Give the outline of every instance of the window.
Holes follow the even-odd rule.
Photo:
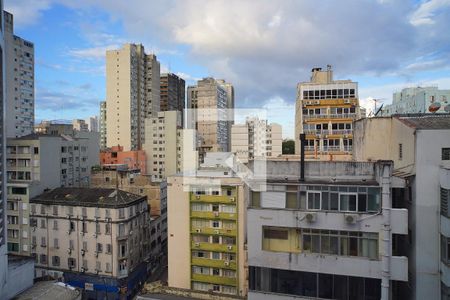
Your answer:
[[[108,254],[112,253],[112,245],[110,244],[106,244],[106,253]]]
[[[399,149],[398,147],[399,151],[399,160],[402,160],[403,156],[403,147],[402,143],[399,143]]]
[[[47,255],[43,254],[41,254],[40,257],[40,263],[43,264],[47,264]]]
[[[450,238],[447,237],[443,235],[441,235],[441,261],[447,265],[450,265]]]
[[[57,230],[58,228],[58,224],[57,220],[54,220],[53,223],[53,230]]]
[[[442,148],[442,160],[450,160],[450,148]]]
[[[308,192],[307,195],[307,209],[310,210],[320,210],[321,208],[321,193],[319,192]]]
[[[442,215],[448,218],[450,217],[448,209],[448,199],[450,194],[450,190],[442,188],[440,190],[440,199],[441,215]]]
[[[339,206],[340,204],[339,210],[342,211],[357,211],[357,202],[356,200],[357,194],[350,194],[342,193],[338,196],[340,197]]]
[[[97,251],[98,252],[102,252],[103,250],[103,245],[101,243],[97,243],[97,249],[96,247]]]
[[[56,237],[54,240],[54,248],[58,249],[59,247],[59,241]]]
[[[212,252],[212,259],[219,260],[220,258],[220,252]]]
[[[60,266],[60,257],[58,256],[52,256],[52,265],[55,266]]]
[[[76,267],[76,259],[74,258],[68,258],[68,267],[71,269]]]
[[[264,238],[267,239],[272,239],[287,240],[288,238],[288,230],[279,229],[265,228],[264,231]]]

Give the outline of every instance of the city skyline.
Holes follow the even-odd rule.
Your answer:
[[[6,1],[5,8],[15,15],[17,35],[36,43],[36,122],[45,119],[69,119],[82,118],[99,113],[99,102],[105,99],[105,58],[107,49],[116,49],[128,42],[141,43],[161,61],[161,72],[173,72],[186,80],[186,85],[193,85],[197,79],[209,76],[226,79],[236,87],[236,108],[265,108],[273,113],[268,120],[282,124],[284,137],[293,137],[294,119],[293,111],[296,95],[296,83],[308,80],[311,68],[332,65],[338,79],[351,79],[359,83],[360,105],[372,107],[368,97],[379,98],[390,104],[393,92],[408,86],[438,85],[441,89],[450,86],[447,65],[449,55],[448,38],[438,34],[448,23],[449,1],[434,1],[420,2],[380,1],[372,3],[349,2],[335,7],[336,16],[328,16],[311,2],[297,3],[293,2],[267,3],[256,8],[249,2],[230,3],[227,10],[223,9],[226,2],[216,1],[203,6],[194,5],[188,1],[167,4],[155,2],[151,9],[142,9],[142,4],[137,1],[131,5],[102,2],[81,1],[75,4],[68,1]],[[336,39],[340,31],[347,33],[345,39]],[[193,13],[201,17],[193,19]],[[298,36],[299,40],[293,39],[292,35]]]

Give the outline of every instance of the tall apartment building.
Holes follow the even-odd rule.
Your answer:
[[[450,113],[450,90],[441,90],[436,86],[430,86],[428,87],[419,87],[405,88],[398,92],[393,93],[393,97],[392,104],[384,106],[382,110],[382,115],[387,116],[398,114],[432,113]]]
[[[408,228],[409,230],[408,239],[402,246],[408,257],[410,278],[408,288],[403,290],[402,299],[448,299],[450,295],[450,215],[448,211],[448,204],[450,192],[450,114],[419,114],[413,115],[390,117],[381,117],[359,120],[354,123],[354,158],[358,160],[367,160],[388,159],[394,162],[393,174],[405,180],[406,184],[404,189],[398,192],[397,207],[406,207],[409,212]]]
[[[274,123],[268,125],[267,120],[261,120],[255,117],[247,118],[247,119],[245,124],[233,124],[231,130],[231,152],[235,153],[242,163],[246,163],[250,160],[258,158],[276,157],[282,155],[282,129],[281,125]]]
[[[169,287],[206,291],[212,291],[216,293],[246,296],[247,292],[247,286],[245,217],[246,211],[244,184],[241,179],[234,176],[230,169],[215,165],[205,167],[198,170],[195,176],[185,174],[168,177],[167,182],[168,220],[168,283]]]
[[[5,41],[4,30],[3,7],[3,0],[0,0],[0,117],[0,192],[0,298],[6,297],[7,282],[8,274],[7,241],[7,224],[6,211],[7,207],[6,196],[6,170],[5,166],[6,158],[6,139],[5,120],[4,120],[6,108],[5,77]]]
[[[289,161],[272,161],[268,160],[266,177],[267,183],[265,191],[249,191],[249,206],[247,216],[248,259],[249,271],[249,299],[291,299],[298,297],[328,299],[392,299],[405,299],[395,293],[399,286],[405,286],[408,279],[408,259],[397,252],[395,240],[400,236],[406,236],[408,232],[408,213],[406,209],[393,208],[391,190],[401,184],[392,177],[392,162],[387,161],[371,162],[328,162],[306,161],[302,178],[300,163]]]
[[[34,197],[30,202],[30,221],[32,241],[32,252],[36,259],[36,277],[49,276],[62,279],[67,283],[73,286],[85,289],[86,297],[117,299],[121,297],[132,297],[139,289],[139,282],[143,283],[147,276],[147,261],[151,252],[150,244],[148,207],[146,197],[114,189],[94,188],[58,188]]]
[[[193,110],[188,113],[187,120],[187,124],[188,128],[196,128],[199,138],[199,145],[198,147],[201,162],[207,152],[227,152],[230,150],[231,136],[231,125],[234,119],[234,113],[229,110],[234,108],[234,90],[232,85],[222,80],[217,80],[213,78],[205,78],[198,81],[196,86],[189,86],[187,89],[187,108]]]
[[[74,139],[67,137],[33,134],[14,139],[8,139],[6,155],[7,169],[7,194],[8,246],[9,253],[30,256],[31,250],[29,219],[30,215],[29,200],[33,197],[48,189],[64,186],[88,186],[92,164],[89,158],[88,142],[84,139]]]
[[[7,137],[18,137],[32,133],[34,124],[34,104],[35,100],[34,81],[34,47],[33,43],[14,35],[13,15],[3,10],[4,23],[5,57],[6,100],[6,131]]]
[[[106,142],[108,147],[120,145],[124,147],[124,150],[140,150],[145,141],[145,118],[155,117],[160,109],[160,65],[155,55],[151,54],[146,54],[142,45],[130,44],[125,44],[121,49],[106,51],[106,134],[107,138]]]
[[[166,179],[166,177],[183,171],[194,170],[197,168],[197,164],[196,137],[195,130],[191,129],[182,129],[182,112],[178,111],[167,111],[158,113],[157,117],[146,119],[146,141],[150,141],[143,146],[147,157],[147,175],[150,175],[153,182],[160,182]]]
[[[92,116],[85,119],[85,123],[86,123],[88,127],[88,131],[93,132],[99,132],[99,120],[98,116]]]
[[[107,136],[106,111],[106,101],[101,101],[100,104],[100,115],[99,122],[100,142],[100,149],[104,149],[107,148]]]
[[[295,121],[295,148],[296,154],[300,154],[300,139],[299,135],[302,133],[306,134],[306,153],[307,157],[330,159],[330,156],[337,156],[336,159],[342,159],[347,160],[351,159],[352,143],[352,122],[360,117],[360,110],[358,96],[358,83],[350,80],[333,80],[333,71],[329,65],[325,72],[320,68],[313,68],[310,82],[302,82],[297,85],[297,95]]]
[[[162,73],[160,79],[161,85],[160,89],[161,95],[161,101],[160,110],[163,111],[174,111],[174,110],[182,112],[182,115],[185,108],[185,80],[175,74],[171,73]]]

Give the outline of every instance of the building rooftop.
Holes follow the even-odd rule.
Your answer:
[[[46,192],[31,199],[30,203],[36,203],[52,205],[57,204],[61,205],[74,206],[103,207],[120,208],[129,206],[141,201],[146,201],[146,196],[138,195],[124,191],[111,188],[57,188],[50,191]]]
[[[450,114],[406,114],[404,115],[395,115],[393,116],[406,125],[413,128],[420,129],[427,129],[431,130],[442,129],[450,129]]]
[[[59,300],[64,300],[81,299],[80,291],[73,287],[65,284],[61,282],[49,281],[42,281],[36,283],[30,288],[20,294],[13,299],[20,300],[32,300],[36,299]]]
[[[15,138],[9,138],[8,141],[21,140],[37,140],[41,137],[60,137],[59,135],[55,135],[39,133],[32,133],[30,134]]]

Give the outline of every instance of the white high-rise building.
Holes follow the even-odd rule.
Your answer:
[[[6,103],[6,131],[7,137],[18,137],[32,133],[34,124],[34,104],[35,100],[34,81],[34,47],[33,43],[15,35],[14,30],[13,15],[5,11],[3,13],[4,20],[5,56]]]
[[[88,129],[88,131],[93,132],[99,132],[99,120],[98,116],[93,116],[89,117],[84,120],[87,125]]]
[[[276,157],[282,155],[282,129],[281,125],[274,123],[268,124],[266,120],[261,120],[258,118],[254,117],[247,119],[245,124],[234,124],[231,128],[231,152],[235,153],[242,163],[247,163],[249,160],[257,158]]]
[[[125,151],[141,149],[145,141],[145,118],[157,116],[157,113],[160,109],[160,65],[155,55],[151,54],[146,54],[142,45],[130,44],[126,44],[120,49],[107,51],[106,56],[106,123],[107,147],[122,145]]]

